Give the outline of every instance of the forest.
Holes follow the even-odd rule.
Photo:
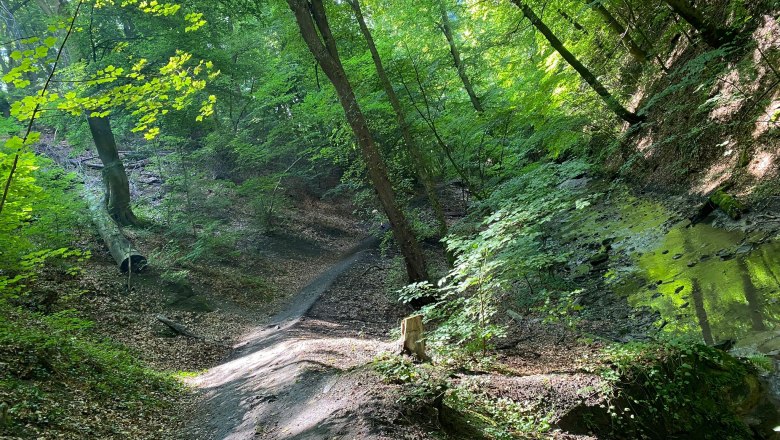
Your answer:
[[[473,440],[547,439],[780,439],[780,1],[767,0],[0,0],[0,439],[280,440],[285,439]]]

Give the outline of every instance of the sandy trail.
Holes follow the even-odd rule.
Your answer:
[[[342,274],[347,281],[360,274],[346,274],[356,264],[377,258],[372,251],[379,240],[372,238],[365,240],[346,254],[340,261],[317,277],[294,297],[287,308],[273,317],[267,325],[254,330],[244,337],[229,360],[188,381],[200,392],[197,415],[183,437],[190,439],[228,440],[263,439],[384,438],[382,424],[378,420],[379,395],[375,393],[379,384],[369,385],[377,379],[367,371],[356,368],[367,363],[382,351],[392,350],[393,344],[372,338],[352,336],[343,329],[352,327],[339,317],[338,303],[343,299],[334,298],[312,316],[308,313],[321,296],[328,291]],[[358,296],[368,294],[358,289],[352,291],[358,298],[347,298],[362,301]],[[379,324],[392,326],[395,322],[382,322]],[[378,300],[374,298],[363,303]]]

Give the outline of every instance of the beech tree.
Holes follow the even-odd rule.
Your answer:
[[[410,282],[425,281],[428,277],[424,256],[407,219],[397,203],[387,171],[386,166],[377,147],[341,62],[335,41],[330,28],[324,7],[321,0],[286,0],[293,12],[302,37],[311,52],[334,87],[345,113],[346,118],[356,138],[367,167],[369,178],[377,194],[379,201],[389,220],[396,240],[405,260],[407,275]]]
[[[408,152],[413,161],[412,165],[425,190],[426,196],[433,210],[439,225],[439,236],[444,237],[447,232],[447,226],[442,205],[436,192],[428,162],[422,153],[413,135],[405,112],[384,67],[370,31],[367,26],[358,0],[348,0],[354,12],[362,34],[366,41],[367,46],[371,54],[381,85],[389,100],[396,116],[401,134]]]
[[[647,53],[639,46],[631,36],[628,31],[603,4],[601,0],[594,1],[588,0],[584,0],[606,23],[608,27],[627,49],[637,62],[644,63],[648,57]]]
[[[448,43],[454,66],[455,67],[466,91],[475,110],[480,113],[484,111],[483,107],[475,92],[469,77],[466,72],[466,67],[461,57],[459,48],[455,39],[449,17],[449,13],[443,0],[438,0],[441,18],[441,22],[439,26]]]
[[[523,14],[532,24],[545,38],[550,44],[580,75],[593,89],[605,103],[609,109],[622,119],[630,124],[635,124],[641,122],[643,118],[625,108],[606,88],[590,70],[586,67],[572,54],[546,25],[542,21],[524,1],[520,0],[511,0],[519,8],[520,8]]]

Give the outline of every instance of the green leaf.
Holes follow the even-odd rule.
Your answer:
[[[48,55],[49,47],[47,46],[40,46],[35,49],[35,58],[43,58],[47,56]]]
[[[8,149],[12,151],[16,151],[22,148],[24,144],[24,143],[23,139],[17,136],[14,136],[6,140],[5,145]]]

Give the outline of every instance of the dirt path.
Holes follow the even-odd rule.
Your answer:
[[[388,340],[387,334],[403,313],[387,301],[380,281],[374,280],[369,271],[378,260],[375,239],[366,239],[336,264],[321,274],[295,296],[288,308],[274,316],[268,325],[253,331],[240,342],[229,360],[192,379],[190,383],[199,390],[200,401],[192,422],[184,434],[187,439],[266,439],[391,438],[383,436],[383,418],[379,390],[382,386],[370,371],[359,368],[381,352],[391,350],[392,344],[378,339]]]

